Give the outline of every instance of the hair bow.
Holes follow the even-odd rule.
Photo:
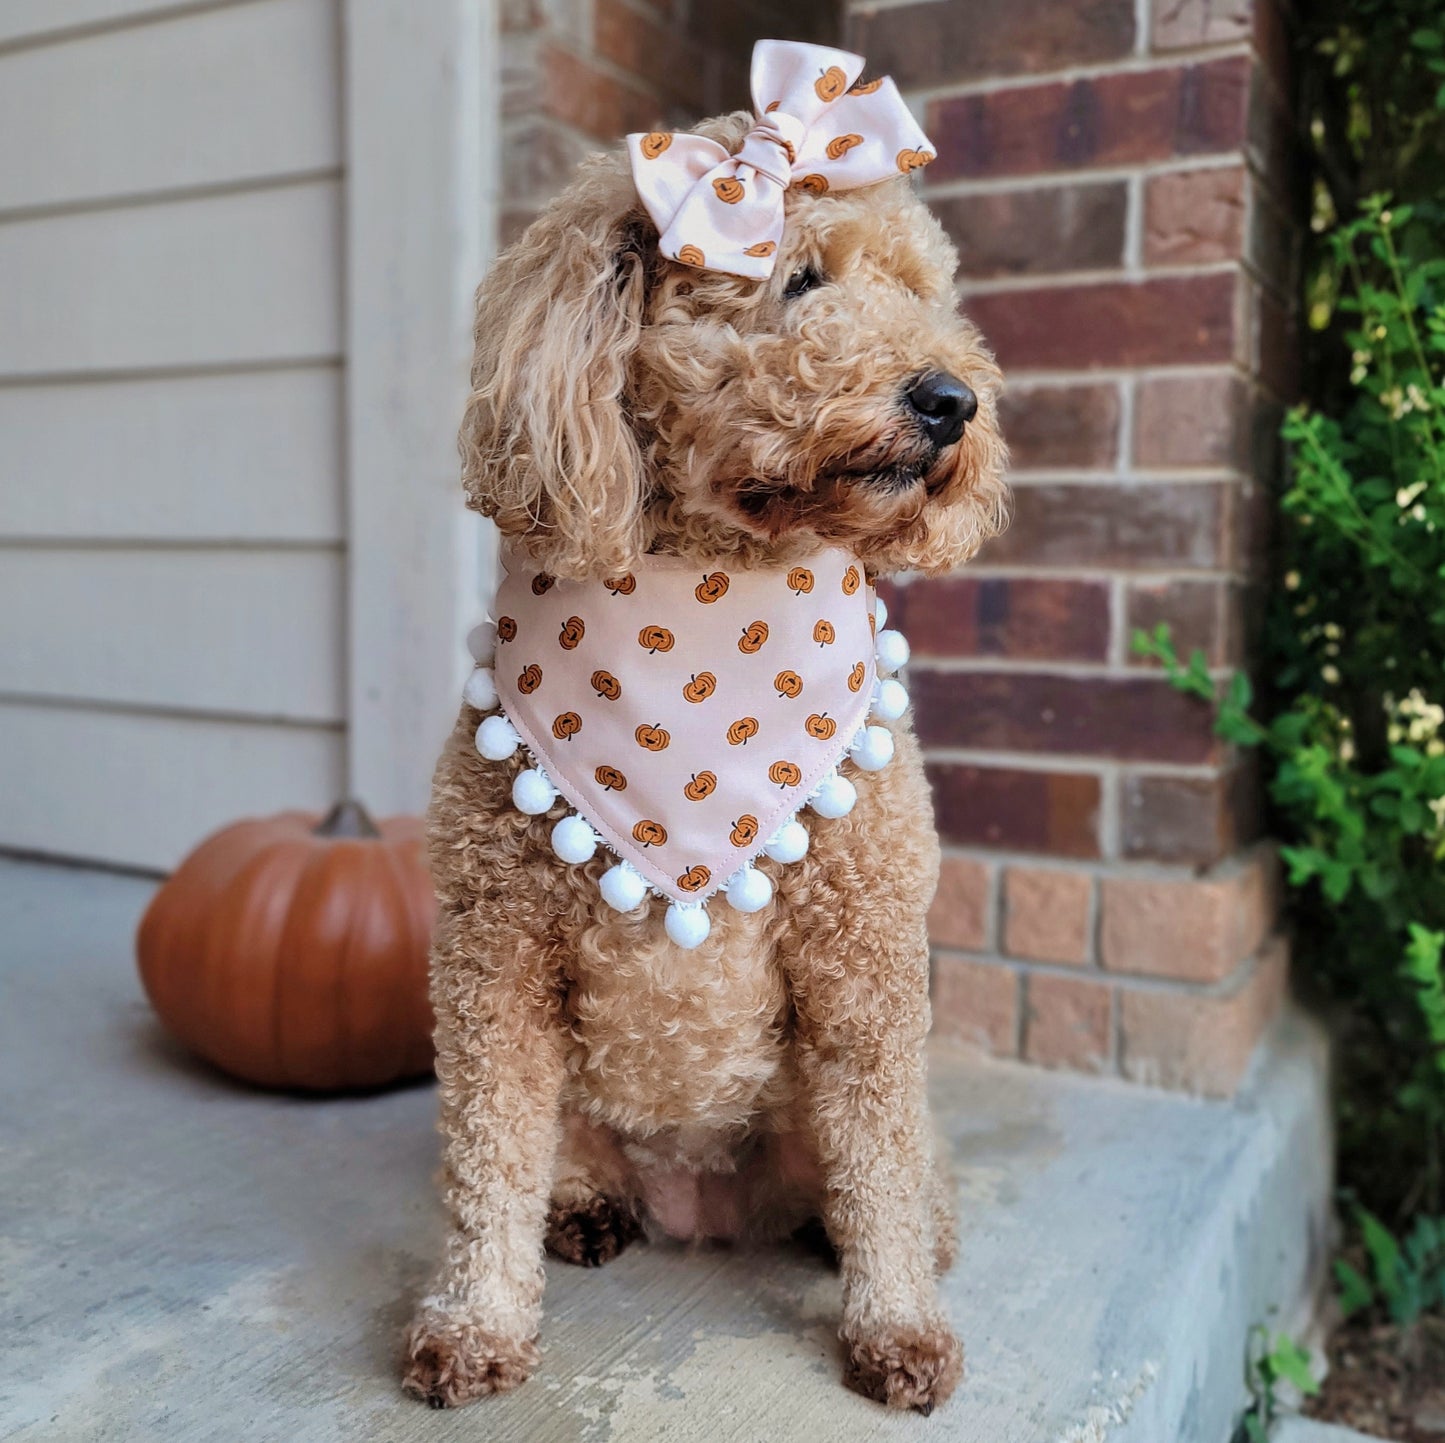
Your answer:
[[[627,137],[634,181],[644,205],[658,227],[662,254],[685,264],[751,278],[766,278],[772,273],[784,226],[784,195],[791,184],[815,193],[867,186],[927,164],[935,155],[890,78],[857,84],[865,63],[862,56],[806,43],[763,40],[756,43],[751,62],[751,86],[757,123],[734,156],[713,139],[689,133],[634,133]]]

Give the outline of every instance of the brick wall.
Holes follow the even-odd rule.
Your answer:
[[[1271,852],[1258,842],[1258,789],[1246,763],[1212,737],[1209,715],[1130,653],[1130,630],[1168,620],[1181,649],[1202,647],[1221,676],[1248,660],[1259,601],[1280,406],[1293,387],[1291,323],[1299,198],[1292,193],[1286,35],[1272,0],[1016,0],[1006,8],[972,0],[852,6],[848,42],[902,84],[940,155],[924,174],[924,193],[963,253],[963,304],[995,346],[1009,382],[1003,422],[1013,451],[1016,506],[1012,529],[961,576],[901,583],[891,603],[914,648],[910,679],[948,857],[934,918],[936,1026],[1007,1056],[1211,1092],[1229,1092],[1281,999],[1287,952],[1275,935],[1279,879]]]

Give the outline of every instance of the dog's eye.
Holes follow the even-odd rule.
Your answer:
[[[795,272],[788,281],[783,292],[784,299],[792,300],[822,285],[823,277],[813,266],[807,266]]]

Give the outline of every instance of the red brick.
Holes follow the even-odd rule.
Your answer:
[[[1167,581],[1136,581],[1129,583],[1126,619],[1129,636],[1138,628],[1152,633],[1161,622],[1169,625],[1173,643],[1181,657],[1187,658],[1197,649],[1203,652],[1210,667],[1237,665],[1242,661],[1243,623],[1241,612],[1242,588],[1236,583],[1213,579],[1178,579]],[[1131,649],[1130,664],[1156,670],[1160,664],[1150,658],[1135,656]]]
[[[1147,860],[1203,867],[1213,866],[1259,836],[1262,824],[1257,772],[1252,763],[1246,763],[1227,772],[1206,778],[1140,773],[1126,775],[1121,783],[1121,855],[1132,860]]]
[[[1003,394],[1000,410],[1001,425],[1009,447],[1013,472],[1034,468],[1108,468],[1117,461],[1120,404],[1118,388],[1113,382],[1081,385],[1012,387]]]
[[[1246,173],[1242,165],[1172,173],[1148,178],[1145,191],[1144,261],[1150,265],[1200,264],[1239,259],[1244,249],[1246,199]]]
[[[1079,964],[1089,960],[1093,878],[1086,873],[1047,868],[1010,866],[1004,876],[1004,950],[1011,956],[1038,961]]]
[[[1236,981],[1221,995],[1181,990],[1123,988],[1121,992],[1120,1027],[1120,1063],[1126,1077],[1143,1083],[1212,1096],[1231,1096],[1246,1072],[1257,1045],[1280,1011],[1287,991],[1288,947],[1278,936],[1270,940],[1255,962],[1242,969]]]
[[[848,26],[849,46],[868,57],[871,73],[892,73],[911,87],[1019,74],[1034,74],[1126,56],[1134,50],[1135,22],[1132,0],[1092,0],[1086,5],[1070,0],[1015,0],[1007,6],[991,6],[984,12],[969,4],[926,2],[854,13]]]
[[[1109,641],[1109,588],[1106,582],[1009,577],[972,577],[967,575],[915,581],[897,591],[896,624],[907,634],[914,656],[1001,656],[1016,659],[1105,660]]]
[[[692,108],[698,105],[703,82],[704,58],[700,47],[685,37],[617,0],[594,0],[594,42],[598,55],[643,80],[660,91]]]
[[[1089,1072],[1103,1072],[1111,1069],[1113,989],[1099,983],[1030,973],[1025,982],[1026,1001],[1023,1054],[1026,1060],[1042,1066]]]
[[[1101,786],[1098,776],[1085,773],[1058,773],[1002,767],[986,767],[934,762],[928,769],[934,793],[935,814],[941,836],[946,842],[1084,859],[1099,857]]]
[[[1257,0],[1152,0],[1151,46],[1155,50],[1182,49],[1247,40],[1252,34]]]
[[[1021,563],[1038,566],[1197,569],[1226,567],[1233,559],[1236,522],[1233,503],[1235,486],[1220,481],[1161,484],[1028,484],[1015,487],[1011,526],[984,548],[979,560],[990,565]]]
[[[1085,369],[1096,366],[1131,366],[1225,362],[1235,358],[1238,329],[1236,319],[1236,277],[1230,272],[1127,282],[1109,282],[1002,291],[968,297],[965,309],[994,347],[1004,368]]]
[[[1132,165],[1182,155],[1221,153],[1243,147],[1247,134],[1251,63],[1246,55],[1181,66],[1172,66],[939,99],[930,104],[925,128],[939,152],[929,170],[930,182],[968,176],[1023,175],[1100,166]]]
[[[1208,761],[1218,749],[1212,730],[1213,710],[1198,699],[1182,694],[1161,678],[1081,677],[1019,672],[936,672],[920,666],[910,670],[910,690],[915,704],[918,732],[925,745],[1187,763]]]
[[[1212,374],[1148,377],[1137,382],[1134,418],[1134,464],[1149,467],[1215,466],[1247,471],[1251,465],[1251,405],[1245,385],[1234,372],[1220,372]]]
[[[1225,978],[1258,949],[1275,924],[1279,906],[1278,862],[1270,849],[1258,849],[1244,859],[1228,864],[1211,875],[1167,880],[1121,876],[1104,878],[1101,893],[1100,952],[1102,966],[1111,971],[1211,983]]]
[[[992,944],[993,866],[967,858],[946,857],[942,861],[938,891],[928,917],[930,939],[936,945],[975,951],[987,950]]]
[[[1123,258],[1127,197],[1124,182],[1048,186],[1033,190],[1001,190],[931,200],[931,207],[960,250],[963,274],[975,278],[1120,268]]]
[[[643,91],[624,85],[577,57],[554,46],[549,46],[543,53],[543,107],[548,114],[573,126],[597,140],[610,144],[628,132],[650,129],[664,121],[656,98]]]
[[[971,1043],[997,1056],[1012,1057],[1017,1055],[1020,1020],[1019,1003],[1020,978],[1009,968],[940,953],[934,957],[931,994],[934,1031],[939,1035]]]

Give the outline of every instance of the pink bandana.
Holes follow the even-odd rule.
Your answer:
[[[497,593],[494,668],[475,673],[467,698],[486,712],[476,744],[484,756],[501,759],[524,744],[536,766],[518,776],[512,796],[521,810],[541,815],[562,795],[577,813],[556,823],[552,844],[564,861],[585,862],[601,843],[622,861],[604,878],[603,899],[625,910],[640,903],[648,887],[674,902],[667,924],[676,941],[706,928],[706,917],[677,917],[724,887],[733,906],[749,912],[767,904],[772,885],[749,865],[764,849],[779,860],[796,860],[806,849],[806,834],[793,818],[807,802],[825,817],[848,811],[857,792],[837,768],[848,756],[865,769],[885,765],[892,752],[891,732],[865,724],[870,707],[892,720],[907,704],[896,681],[875,686],[874,597],[861,566],[844,550],[824,550],[789,570],[700,570],[675,558],[649,557],[634,572],[596,582],[558,581],[532,568],[515,550],[504,551],[505,575]],[[886,631],[876,642],[880,667],[889,671],[907,659],[901,636]]]
[[[867,186],[927,164],[935,155],[890,78],[857,85],[864,58],[835,48],[763,39],[753,49],[751,84],[757,123],[735,156],[714,140],[688,133],[654,132],[627,136],[635,183],[642,201],[658,227],[662,254],[686,264],[750,278],[769,277],[784,227],[784,194],[791,184],[816,193]]]

